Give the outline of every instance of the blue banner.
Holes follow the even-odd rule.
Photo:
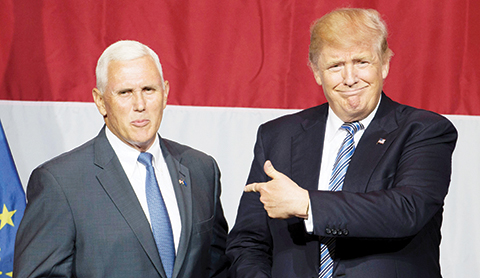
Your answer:
[[[26,204],[24,191],[19,178],[2,125],[0,120],[0,277],[12,277],[14,248],[15,238],[18,227],[23,216]]]

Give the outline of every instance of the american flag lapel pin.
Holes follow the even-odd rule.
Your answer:
[[[178,181],[180,185],[182,185],[187,186],[187,185],[183,177],[178,180]]]
[[[383,145],[386,141],[386,139],[382,138],[380,138],[377,142],[377,144],[379,144]]]

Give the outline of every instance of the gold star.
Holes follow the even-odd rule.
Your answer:
[[[7,224],[14,226],[12,219],[12,216],[15,214],[16,210],[12,211],[8,211],[8,210],[5,204],[4,204],[3,208],[3,212],[0,215],[0,230]]]

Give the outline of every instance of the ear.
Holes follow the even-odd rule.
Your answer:
[[[314,66],[312,66],[312,70],[316,81],[319,86],[322,86],[322,82],[319,70]]]
[[[93,98],[98,110],[99,111],[101,115],[105,117],[107,115],[104,98],[101,92],[96,88],[95,87],[92,91]]]
[[[164,86],[163,95],[164,93],[163,100],[163,108],[165,108],[166,107],[169,91],[170,90],[169,83],[166,79],[164,82]]]
[[[389,71],[389,65],[390,61],[388,60],[384,62],[382,66],[382,78],[385,80],[388,75]]]

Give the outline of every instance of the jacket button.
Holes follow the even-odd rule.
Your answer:
[[[333,229],[332,231],[332,235],[337,235],[338,234],[338,230],[337,229]]]
[[[350,232],[346,229],[343,229],[343,233],[344,235],[348,235],[349,233]]]
[[[332,232],[330,228],[326,228],[325,231],[326,234],[331,234]]]

